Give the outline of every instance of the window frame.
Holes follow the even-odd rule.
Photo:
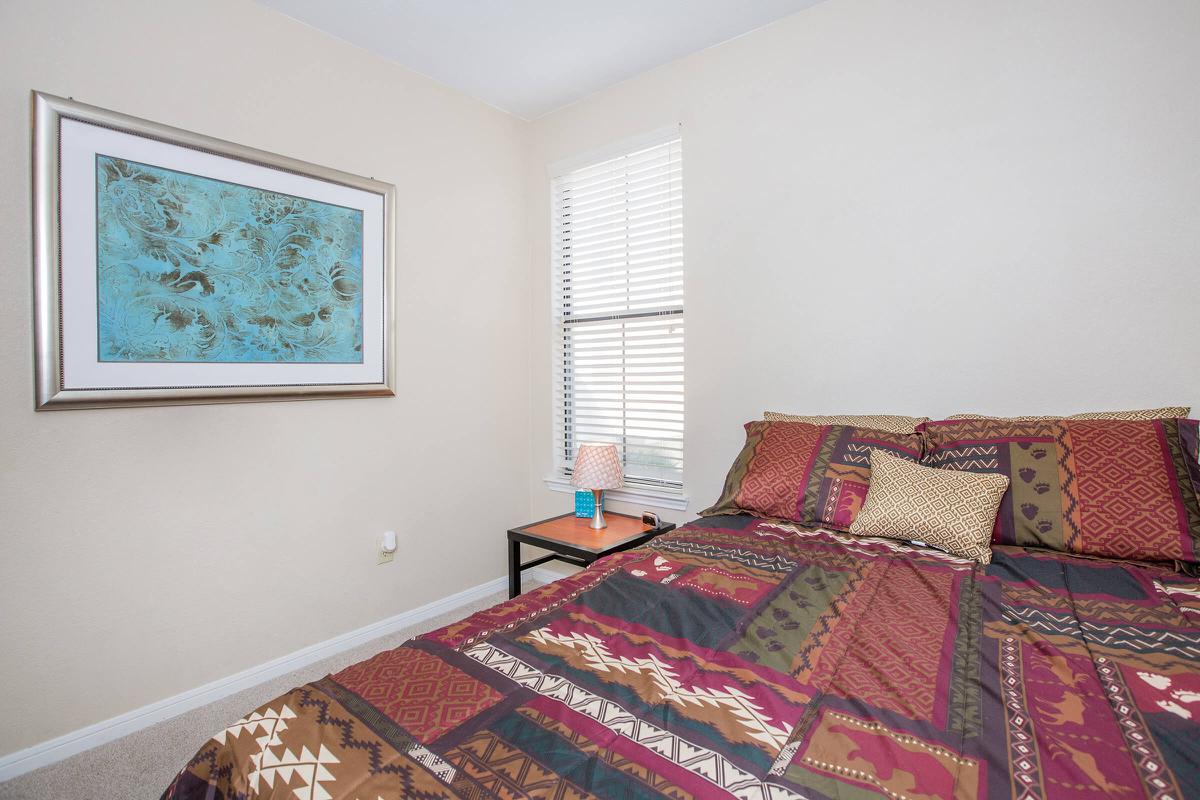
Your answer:
[[[551,375],[551,473],[543,480],[550,490],[574,493],[576,489],[570,483],[571,470],[570,457],[573,447],[570,429],[574,414],[567,412],[571,402],[570,382],[567,377],[575,364],[570,355],[572,341],[564,335],[560,304],[561,296],[556,284],[560,277],[560,261],[555,252],[553,236],[559,221],[559,206],[554,194],[556,182],[572,172],[603,164],[608,161],[678,140],[681,150],[683,146],[682,126],[674,125],[615,143],[550,165],[548,172],[550,197],[549,220],[551,233],[549,278],[551,286],[550,318],[552,350]],[[683,510],[690,502],[685,490],[685,464],[682,450],[679,482],[659,478],[633,476],[622,489],[606,491],[608,499],[642,504],[654,507]],[[629,311],[598,315],[613,321],[635,320],[667,316],[685,317],[685,303],[681,298],[678,308],[660,311]],[[686,425],[686,400],[680,418],[681,424]]]

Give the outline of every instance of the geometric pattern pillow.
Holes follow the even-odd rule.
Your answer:
[[[919,424],[930,421],[929,417],[914,417],[894,415],[827,415],[803,416],[767,411],[762,417],[767,421],[788,421],[803,422],[816,425],[843,425],[881,430],[903,434],[913,434]]]
[[[1064,416],[1033,416],[997,417],[975,414],[958,414],[947,416],[947,420],[980,419],[1018,421],[1045,421],[1063,419],[1102,420],[1100,419],[1137,421],[1167,418],[1181,418],[1188,417],[1191,411],[1190,407],[1165,407],[1163,408],[1123,411],[1101,412],[1086,412]]]
[[[711,508],[699,512],[702,516],[743,513],[765,518],[788,520],[805,525],[848,530],[865,499],[870,481],[870,449],[879,448],[912,462],[919,461],[922,450],[922,438],[916,434],[900,434],[878,429],[839,425],[819,425],[789,421],[754,421],[745,424],[746,441],[728,473],[721,496]]]
[[[882,450],[871,450],[872,471],[869,491],[864,506],[849,529],[851,534],[907,540],[918,540],[951,553],[986,564],[990,562],[990,540],[1000,502],[1009,484],[1008,477],[998,474],[974,474],[962,471],[935,469],[898,458]]]
[[[976,419],[934,422],[921,426],[927,442],[921,463],[930,467],[1005,475],[1011,484],[1002,501],[993,534],[994,543],[1041,547],[1059,551],[1133,560],[1198,562],[1200,551],[1200,452],[1196,419],[1011,421]]]

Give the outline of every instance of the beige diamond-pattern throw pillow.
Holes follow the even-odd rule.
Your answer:
[[[1159,419],[1188,418],[1191,407],[1165,407],[1160,408],[1124,411],[1098,412],[1084,412],[1066,416],[1035,416],[995,417],[978,414],[956,414],[946,417],[947,420],[982,419],[1018,422],[1028,422],[1051,421],[1062,419],[1083,420],[1104,420],[1145,421]]]
[[[914,417],[894,415],[818,415],[806,416],[767,411],[763,416],[764,421],[776,421],[799,422],[815,425],[843,425],[852,427],[869,428],[900,434],[913,434],[918,424],[931,421],[929,417]]]
[[[990,562],[990,541],[1000,503],[1009,483],[1008,477],[1000,474],[978,474],[927,467],[899,458],[879,449],[870,449],[871,471],[868,492],[862,509],[850,526],[850,534],[920,541],[954,554],[986,564]]]

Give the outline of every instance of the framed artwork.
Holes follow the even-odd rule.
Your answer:
[[[35,297],[36,409],[388,396],[394,395],[393,308],[395,186],[56,97],[35,92],[33,158]]]

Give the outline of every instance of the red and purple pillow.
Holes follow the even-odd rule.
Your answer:
[[[744,513],[764,518],[787,520],[805,525],[847,530],[862,506],[870,481],[870,448],[882,449],[916,463],[922,455],[922,437],[916,434],[899,434],[881,430],[840,425],[819,425],[787,421],[754,421],[745,424],[746,441],[728,474],[721,497],[714,506],[699,513],[703,516]]]
[[[974,419],[925,423],[918,429],[926,439],[921,464],[933,467],[1005,474],[1011,485],[1002,502],[993,536],[994,543],[1041,547],[1064,552],[1147,561],[1200,562],[1200,440],[1195,419],[1160,419],[1139,421],[1070,419],[1030,421]]]

